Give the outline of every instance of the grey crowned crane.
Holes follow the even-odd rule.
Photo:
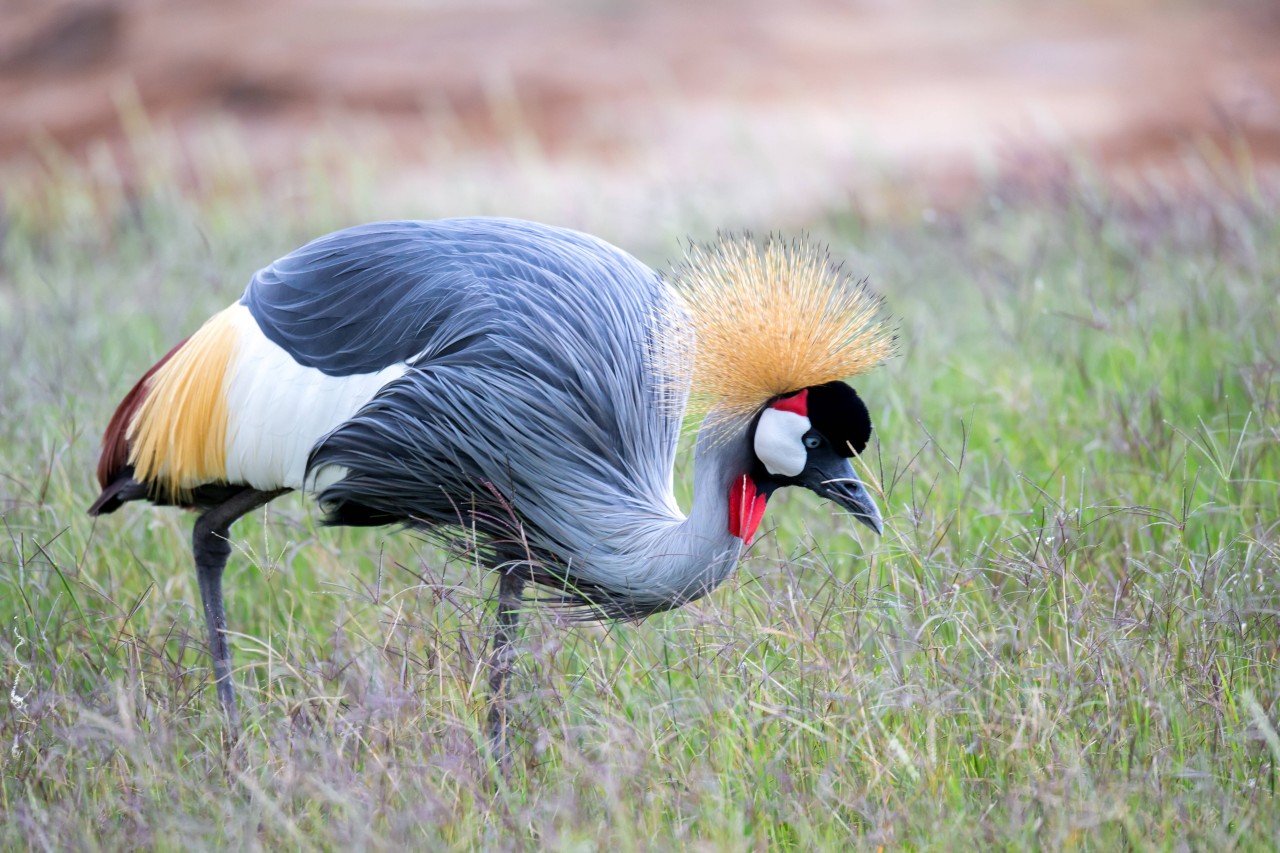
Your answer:
[[[503,682],[510,667],[523,589],[530,583],[544,587],[543,600],[586,618],[637,619],[701,598],[728,577],[759,526],[769,496],[783,486],[804,486],[880,533],[881,515],[848,461],[867,445],[872,426],[866,407],[844,379],[874,367],[892,352],[892,338],[878,317],[878,301],[808,244],[728,239],[691,252],[671,284],[625,252],[583,233],[508,218],[370,223],[321,237],[255,273],[242,297],[169,352],[137,382],[110,419],[97,472],[102,491],[89,513],[111,513],[135,499],[196,510],[192,545],[219,699],[234,728],[239,726],[221,593],[233,522],[291,489],[313,494],[328,525],[404,524],[476,548],[499,577],[497,625],[490,658],[490,735],[499,758],[506,758]],[[673,498],[673,468],[686,402],[704,416],[694,447],[694,493],[687,517]]]

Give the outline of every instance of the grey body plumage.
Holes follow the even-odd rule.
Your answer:
[[[332,467],[344,474],[317,495],[330,524],[409,523],[455,539],[475,536],[492,564],[541,583],[574,612],[634,617],[675,606],[703,594],[721,580],[741,544],[727,533],[723,512],[694,513],[691,526],[672,496],[672,473],[683,405],[679,386],[649,356],[657,325],[679,317],[670,289],[652,270],[610,245],[576,232],[512,220],[463,219],[438,222],[379,222],[321,238],[256,274],[242,299],[265,334],[305,364],[335,375],[371,372],[404,360],[409,370],[314,447],[307,467],[314,476]]]

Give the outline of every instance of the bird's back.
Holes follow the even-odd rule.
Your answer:
[[[142,380],[121,407],[106,438],[100,475],[105,490],[127,478],[141,485],[118,495],[178,503],[223,484],[313,489],[333,524],[376,524],[403,521],[430,526],[462,523],[490,542],[526,542],[535,558],[587,562],[594,551],[626,549],[625,519],[678,518],[670,489],[682,401],[648,355],[657,324],[675,317],[668,287],[648,267],[600,240],[576,232],[509,219],[377,222],[322,237],[256,273],[240,302],[218,315]]]
[[[625,253],[586,235],[529,223],[500,220],[455,220],[438,223],[412,223],[431,235],[425,243],[396,255],[423,275],[397,302],[424,312],[410,322],[383,328],[390,342],[429,326],[432,332],[404,375],[386,386],[368,406],[318,444],[310,460],[311,470],[324,482],[331,468],[347,473],[320,492],[320,499],[334,523],[357,524],[405,519],[440,524],[475,523],[460,501],[489,501],[482,514],[492,517],[492,535],[513,535],[517,520],[541,549],[580,557],[609,533],[606,520],[639,513],[672,512],[670,479],[679,427],[679,406],[659,399],[671,386],[657,376],[648,356],[648,343],[672,296],[656,274]]]

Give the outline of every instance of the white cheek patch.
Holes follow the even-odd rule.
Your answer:
[[[770,474],[794,477],[803,471],[807,461],[807,452],[802,438],[812,427],[809,418],[794,412],[768,408],[761,415],[755,432],[754,449],[757,457],[764,465]]]

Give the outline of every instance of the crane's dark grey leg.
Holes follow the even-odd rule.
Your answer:
[[[488,722],[491,751],[504,775],[510,763],[510,752],[506,743],[506,706],[504,694],[505,681],[511,669],[515,654],[515,644],[518,633],[519,612],[522,605],[522,594],[525,583],[524,578],[504,571],[500,576],[498,590],[497,625],[494,634],[489,665],[490,669],[489,684],[490,689]]]
[[[217,694],[233,730],[239,729],[239,715],[232,682],[229,649],[225,633],[226,627],[222,588],[222,574],[231,551],[229,528],[237,519],[284,493],[287,489],[267,492],[246,488],[225,501],[206,510],[196,520],[193,531],[193,552],[207,629]]]

